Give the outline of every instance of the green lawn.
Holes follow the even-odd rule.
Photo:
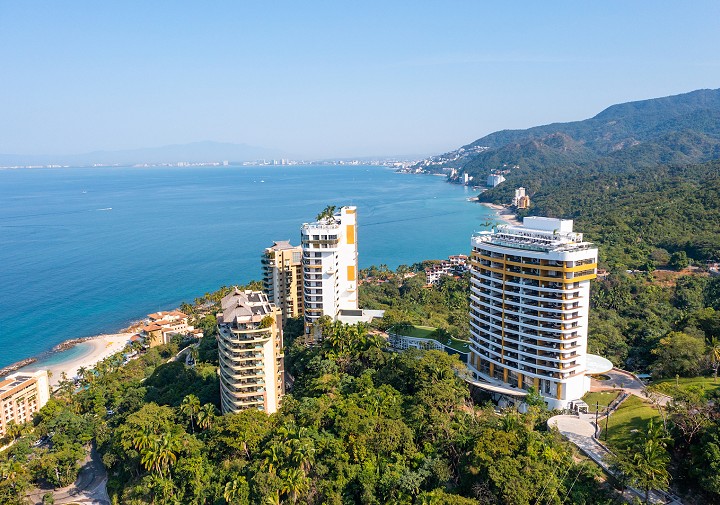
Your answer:
[[[675,378],[662,379],[652,382],[651,385],[656,386],[663,392],[672,396],[672,391],[677,387],[676,384],[678,384],[680,389],[684,389],[691,386],[696,386],[706,390],[708,392],[720,387],[720,377],[716,383],[713,377],[695,377],[691,378],[679,378],[676,382]]]
[[[429,338],[429,335],[433,333],[437,328],[426,326],[411,326],[408,328],[399,330],[394,328],[390,331],[395,331],[399,334],[410,337],[417,338]]]
[[[601,413],[606,408],[619,396],[620,392],[618,391],[605,391],[601,392],[590,392],[583,396],[583,400],[589,405],[589,412],[595,413],[597,404],[598,402]]]
[[[610,416],[607,437],[608,444],[612,447],[626,447],[632,439],[634,430],[642,430],[646,427],[649,420],[653,419],[657,422],[662,422],[658,411],[653,407],[639,398],[632,395],[621,404],[621,407]],[[605,428],[605,421],[601,420],[600,422],[603,432]],[[601,435],[601,439],[606,440],[604,431]]]
[[[399,334],[410,337],[417,338],[434,338],[430,335],[437,329],[433,327],[415,325],[405,329],[391,329],[390,332],[395,331]],[[435,338],[436,340],[453,349],[460,352],[465,353],[469,353],[469,342],[450,337],[446,339],[439,338]]]
[[[450,338],[442,342],[447,346],[457,351],[464,353],[469,353],[469,342],[460,340],[454,338]]]

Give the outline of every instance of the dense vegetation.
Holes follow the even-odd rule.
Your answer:
[[[686,166],[662,166],[649,170],[618,174],[596,172],[574,179],[572,184],[564,183],[562,174],[555,179],[540,171],[517,183],[530,188],[532,195],[531,214],[575,219],[579,230],[583,231],[588,238],[600,244],[601,260],[604,265],[614,270],[637,269],[651,270],[657,267],[667,266],[673,253],[680,253],[700,263],[720,259],[720,234],[717,229],[720,218],[720,202],[716,196],[720,193],[720,160],[700,165]],[[508,203],[514,186],[505,183],[481,195],[481,200]],[[536,181],[538,177],[547,177],[543,184]]]
[[[549,171],[556,175],[562,173],[568,177],[594,170],[620,172],[664,164],[686,164],[706,161],[720,157],[720,90],[699,90],[690,93],[611,106],[594,117],[586,120],[567,123],[555,123],[523,130],[506,130],[493,133],[450,153],[435,158],[432,163],[422,162],[417,165],[431,172],[451,167],[482,180],[492,171],[518,166],[510,172],[513,177],[524,178],[536,171]]]
[[[215,366],[201,362],[194,367],[164,360],[177,351],[177,346],[155,348],[123,366],[120,354],[84,377],[78,390],[68,381],[14,445],[0,456],[0,469],[5,477],[0,483],[0,502],[18,503],[32,480],[64,486],[76,478],[79,460],[93,439],[110,474],[108,488],[114,503],[199,503],[432,503],[436,504],[491,503],[613,503],[611,489],[604,487],[593,464],[577,460],[569,444],[545,428],[547,413],[535,406],[526,415],[511,411],[503,415],[471,405],[458,359],[436,351],[396,354],[382,351],[382,338],[367,334],[363,328],[323,322],[323,345],[307,348],[298,341],[287,350],[287,366],[296,379],[292,395],[285,396],[281,412],[270,416],[255,410],[219,417],[217,409]],[[33,448],[31,442],[46,434],[43,447]]]
[[[720,90],[700,90],[686,94],[612,106],[591,119],[569,123],[558,123],[522,130],[495,132],[445,156],[447,162],[424,162],[418,165],[430,172],[455,167],[457,180],[466,172],[482,185],[490,171],[504,170],[507,181],[480,195],[480,202],[510,204],[514,189],[523,185],[533,200],[529,214],[575,219],[588,238],[602,244],[601,257],[603,264],[615,270],[634,269],[650,269],[667,264],[672,253],[681,253],[698,262],[720,259],[720,234],[717,230],[720,208],[716,195],[720,194],[720,162],[716,161],[720,156]]]
[[[453,336],[467,340],[469,332],[469,273],[460,278],[448,276],[443,277],[437,286],[427,287],[424,269],[427,262],[407,267],[402,265],[393,273],[385,267],[371,267],[361,272],[362,285],[360,291],[360,306],[369,309],[384,309],[386,314],[378,326],[383,331],[397,323],[406,323],[430,326],[446,330]]]

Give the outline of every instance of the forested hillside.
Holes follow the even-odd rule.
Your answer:
[[[523,179],[537,171],[550,171],[548,175],[560,173],[570,176],[577,172],[607,171],[612,172],[634,171],[639,168],[672,163],[683,164],[703,162],[720,157],[720,90],[699,90],[684,94],[611,106],[594,117],[583,121],[550,124],[523,130],[506,130],[493,133],[452,152],[421,162],[415,166],[430,172],[438,172],[447,167],[456,168],[458,177],[465,173],[481,181],[492,171],[510,169],[510,179]],[[533,191],[539,190],[545,175],[535,174]]]
[[[568,179],[549,170],[530,175],[521,182],[528,188],[540,187],[536,191],[532,191],[532,208],[523,214],[540,215],[576,219],[576,229],[583,231],[589,239],[600,244],[601,262],[607,267],[619,269],[650,269],[667,264],[671,254],[682,251],[691,259],[701,262],[720,259],[720,200],[720,160],[703,164],[686,166],[660,166],[646,170],[611,174],[597,171],[580,177]],[[480,195],[480,201],[508,203],[515,186],[505,183]],[[545,184],[536,184],[536,177],[545,177]]]

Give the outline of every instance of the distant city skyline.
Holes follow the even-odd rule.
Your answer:
[[[227,142],[280,151],[287,157],[313,159],[443,153],[500,129],[520,129],[542,124],[587,119],[612,104],[720,87],[720,33],[716,28],[720,5],[715,2],[674,3],[613,1],[581,5],[574,2],[490,4],[472,2],[335,4],[314,2],[274,4],[176,2],[168,4],[133,1],[110,5],[91,2],[29,2],[0,3],[0,112],[0,154],[61,155],[146,148],[203,141]]]

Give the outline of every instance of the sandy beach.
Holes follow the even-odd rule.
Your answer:
[[[518,226],[522,225],[521,221],[517,217],[510,208],[501,205],[489,203],[483,203],[481,204],[496,211],[496,213],[499,219],[511,225]]]
[[[19,371],[34,371],[44,369],[51,373],[50,382],[52,389],[60,382],[63,371],[71,379],[77,375],[77,371],[82,367],[90,369],[98,362],[122,350],[126,345],[133,333],[116,333],[118,334],[101,335],[87,339],[64,351],[52,353],[46,357],[41,358],[36,362],[20,369]]]

